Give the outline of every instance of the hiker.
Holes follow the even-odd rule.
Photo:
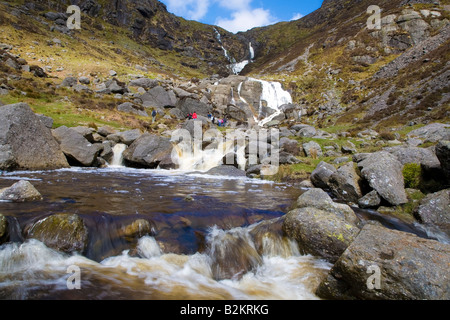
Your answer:
[[[197,119],[197,114],[194,112],[192,116],[193,119]]]
[[[215,118],[213,115],[211,119],[213,125],[214,123],[215,125]]]
[[[157,114],[156,110],[154,109],[153,108],[152,115],[152,123],[156,123],[155,122]]]
[[[191,120],[192,120],[193,115],[190,113],[188,115],[188,119]]]

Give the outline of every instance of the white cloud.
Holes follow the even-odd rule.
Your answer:
[[[304,18],[304,15],[300,13],[295,13],[291,19],[291,21],[297,20],[302,18],[303,16]]]
[[[255,27],[259,27],[268,25],[273,24],[277,22],[275,18],[271,15],[270,11],[260,8],[254,9],[245,9],[238,11],[233,12],[231,15],[231,19],[223,18],[219,18],[216,20],[216,24],[221,27],[231,32],[235,33],[241,31],[246,31]]]
[[[197,20],[202,19],[207,13],[209,9],[210,4],[210,0],[166,0],[167,4],[168,10],[177,15],[182,16],[188,19]]]

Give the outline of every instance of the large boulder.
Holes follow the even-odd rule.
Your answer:
[[[32,238],[40,241],[50,248],[67,253],[83,253],[87,247],[88,241],[88,231],[82,219],[77,214],[55,214],[39,220],[31,226],[27,233],[27,238]]]
[[[171,107],[175,107],[177,100],[175,94],[171,91],[167,91],[161,86],[157,86],[140,96],[144,107],[154,107],[158,108]]]
[[[341,200],[349,202],[357,203],[359,198],[361,198],[362,194],[360,186],[361,180],[354,167],[354,162],[349,162],[339,168],[336,172],[331,175],[328,183],[334,195]]]
[[[354,241],[345,251],[334,265],[328,276],[320,285],[317,291],[318,296],[325,299],[404,300],[450,300],[449,268],[450,262],[450,245],[431,240],[421,238],[409,233],[388,229],[377,224],[366,224]]]
[[[396,157],[387,152],[381,151],[367,155],[364,159],[358,163],[358,167],[360,168],[362,177],[367,181],[372,189],[376,190],[381,197],[394,206],[404,204],[408,202],[404,184],[403,172],[402,174],[403,167]]]
[[[323,161],[321,161],[317,166],[315,169],[311,174],[310,179],[314,186],[318,188],[327,188],[329,187],[328,183],[331,176],[333,174],[337,172],[337,170],[334,166]]]
[[[202,102],[201,101],[190,98],[187,98],[180,100],[177,105],[177,108],[180,109],[184,116],[185,117],[186,117],[191,113],[196,113],[199,115],[206,117],[211,111],[212,113],[212,107],[209,105]]]
[[[154,135],[148,133],[144,133],[136,140],[132,143],[128,149],[124,151],[123,156],[126,164],[133,167],[139,167],[155,169],[159,166],[162,169],[167,169],[174,168],[174,164],[171,158],[171,154],[173,149],[170,139]]]
[[[424,199],[422,199],[418,208],[415,214],[418,220],[422,222],[426,226],[433,231],[442,232],[446,234],[448,239],[450,239],[450,189],[446,189],[438,192],[427,195]]]
[[[438,142],[442,140],[450,140],[450,125],[438,123],[433,123],[426,126],[412,131],[408,133],[408,137],[413,138],[418,138],[423,139],[427,142]]]
[[[134,87],[141,87],[148,90],[157,86],[158,86],[159,82],[159,81],[155,79],[143,78],[138,78],[140,79],[135,79],[130,81],[129,84],[129,86]]]
[[[25,180],[21,180],[8,188],[0,189],[0,200],[4,201],[19,202],[37,201],[43,199],[42,196],[30,182]]]
[[[103,148],[102,144],[92,144],[81,134],[75,130],[66,126],[62,126],[52,131],[53,135],[60,145],[62,150],[67,157],[70,162],[74,165],[79,165],[88,167],[96,165],[96,161]]]
[[[13,169],[37,170],[56,169],[69,167],[69,165],[60,147],[53,137],[50,129],[45,126],[27,104],[22,103],[0,107],[0,170],[15,170]]]
[[[334,203],[330,197],[322,189],[311,189],[298,198],[297,203],[298,208],[289,212],[285,217],[283,224],[283,230],[289,238],[296,240],[302,252],[322,257],[334,263],[344,251],[351,243],[359,232],[357,224],[359,220],[353,211],[349,206],[342,204]]]

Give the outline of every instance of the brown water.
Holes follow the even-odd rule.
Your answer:
[[[173,171],[141,170],[124,168],[90,169],[74,168],[67,170],[4,173],[0,178],[0,188],[8,186],[21,179],[27,179],[40,191],[44,198],[42,202],[16,204],[0,202],[0,212],[9,219],[10,242],[0,247],[0,299],[241,299],[317,299],[314,290],[332,266],[316,257],[301,255],[295,243],[284,238],[279,223],[266,228],[260,225],[266,221],[283,216],[302,191],[291,186],[244,178],[229,178]],[[61,212],[75,213],[82,217],[89,231],[88,249],[81,255],[67,255],[50,249],[36,240],[25,240],[21,231],[42,217]],[[133,244],[118,236],[117,230],[137,219],[146,219],[153,227],[152,233]],[[72,290],[66,285],[73,265],[80,269],[80,288]]]

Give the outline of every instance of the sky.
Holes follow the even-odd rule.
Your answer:
[[[246,31],[252,28],[270,25],[278,22],[285,21],[296,20],[320,8],[323,0],[221,0],[159,0],[163,3],[166,4],[168,11],[189,20],[193,20],[212,25],[216,25],[234,33],[241,31]]]

